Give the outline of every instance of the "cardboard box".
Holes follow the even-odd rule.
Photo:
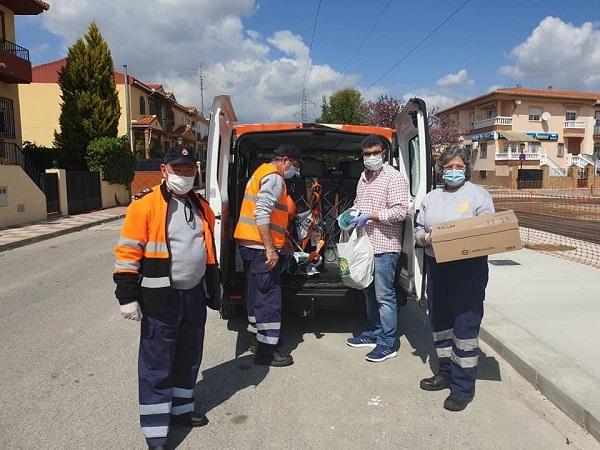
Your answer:
[[[513,211],[509,210],[497,213],[473,217],[439,224],[433,227],[431,234],[432,245],[437,262],[445,262],[459,260],[518,250],[522,248],[517,219]]]

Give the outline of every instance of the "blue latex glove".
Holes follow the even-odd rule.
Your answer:
[[[369,214],[361,214],[355,218],[351,221],[351,223],[356,229],[360,229],[364,227],[367,223],[367,222],[371,220],[371,215]]]

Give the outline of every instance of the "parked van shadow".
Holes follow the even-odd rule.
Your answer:
[[[269,367],[263,366],[257,366],[253,364],[253,355],[246,355],[202,371],[202,379],[196,384],[195,391],[196,404],[194,409],[198,412],[207,413],[232,397],[237,393],[249,387],[259,385],[266,377],[269,371]],[[173,426],[169,433],[169,448],[177,448],[186,438],[191,431],[190,427]]]

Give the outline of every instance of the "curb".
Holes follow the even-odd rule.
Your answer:
[[[519,355],[518,347],[512,347],[508,344],[502,342],[501,338],[486,327],[482,325],[480,332],[480,337],[534,387],[571,419],[581,426],[597,440],[600,441],[600,404],[589,399],[585,394],[577,396],[575,392],[564,385],[561,381],[561,375],[567,379],[572,379],[577,383],[581,383],[583,392],[588,384],[591,388],[590,393],[598,389],[597,381],[575,366],[569,366],[556,367],[554,371],[544,371],[536,368],[534,364],[527,361],[524,356]],[[556,361],[561,359],[560,355],[556,354]],[[531,335],[531,339],[537,339]],[[549,352],[555,353],[549,348]]]
[[[0,245],[0,253],[9,250],[14,249],[49,239],[79,231],[98,225],[118,220],[124,218],[126,214],[122,214],[115,216],[101,219],[91,222],[74,226],[72,227],[36,236],[5,244]]]

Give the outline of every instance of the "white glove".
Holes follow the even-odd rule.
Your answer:
[[[120,310],[122,315],[125,319],[129,319],[137,321],[141,320],[143,316],[140,306],[139,302],[135,301],[124,305],[120,305]]]

